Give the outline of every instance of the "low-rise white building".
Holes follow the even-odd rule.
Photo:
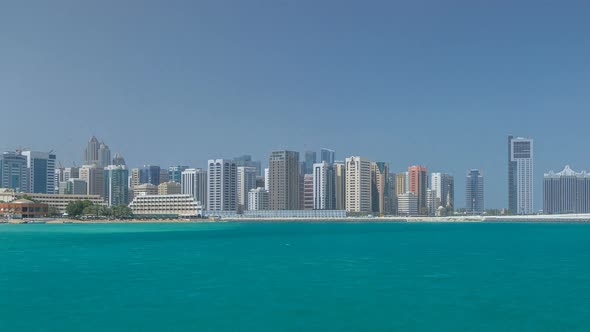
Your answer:
[[[177,195],[142,195],[144,194],[135,197],[129,206],[133,212],[134,215],[138,217],[166,218],[185,217],[199,217],[203,216],[203,212],[202,207],[194,198],[189,195],[185,195],[181,194]]]

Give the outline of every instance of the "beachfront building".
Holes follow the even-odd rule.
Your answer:
[[[314,179],[313,174],[305,174],[303,175],[302,208],[305,210],[314,210]]]
[[[333,164],[335,175],[335,210],[346,210],[346,170],[344,162],[339,161]]]
[[[11,202],[0,202],[0,218],[7,216],[14,218],[38,218],[47,216],[49,207],[47,204],[35,202],[30,200],[25,199],[17,199]]]
[[[432,172],[431,175],[431,183],[430,181],[431,189],[435,192],[436,200],[436,208],[441,206],[447,208],[454,208],[454,177],[450,174],[438,172]]]
[[[346,211],[354,213],[370,213],[372,209],[371,174],[371,162],[367,159],[356,156],[346,158]]]
[[[82,201],[87,200],[91,202],[96,205],[100,205],[105,206],[105,202],[101,196],[97,195],[71,195],[53,194],[31,193],[25,194],[30,197],[30,199],[38,203],[46,204],[50,207],[54,207],[62,214],[66,212],[66,208],[69,203],[75,201]]]
[[[208,160],[208,196],[207,211],[237,211],[237,168],[235,162],[233,160],[225,159]]]
[[[130,202],[129,195],[129,184],[128,186],[129,174],[128,170],[126,166],[118,165],[110,165],[105,168],[105,200],[108,206],[113,206],[126,205]]]
[[[430,216],[434,216],[438,207],[436,196],[436,192],[435,191],[431,189],[427,189],[427,196],[426,194],[427,200],[427,207],[428,215]]]
[[[273,151],[270,156],[269,161],[268,189],[270,193],[270,209],[275,210],[296,210],[300,209],[300,194],[299,153],[294,151]]]
[[[418,165],[408,167],[408,183],[409,187],[407,191],[415,193],[418,199],[418,210],[420,214],[427,214],[427,199],[428,177],[427,175],[428,171],[426,167]]]
[[[544,174],[543,189],[543,211],[547,214],[553,214],[590,213],[590,174],[584,171],[580,172],[576,172],[567,165],[561,172],[557,173],[551,172]]]
[[[407,192],[398,196],[398,215],[403,216],[414,216],[419,214],[418,205],[418,197],[416,193],[412,192]]]
[[[521,215],[534,213],[533,204],[533,140],[529,138],[525,138],[509,136],[508,139],[508,190],[509,208],[512,213]]]
[[[179,194],[181,195],[140,195],[135,197],[129,205],[134,215],[139,218],[176,218],[180,217],[184,218],[193,217],[199,217],[203,216],[203,212],[202,208],[192,196]]]
[[[237,190],[238,210],[240,211],[249,210],[248,206],[249,202],[248,198],[248,194],[250,190],[256,188],[256,177],[259,171],[256,167],[244,166],[237,166]]]
[[[22,155],[26,157],[27,161],[27,167],[29,171],[28,182],[28,192],[33,193],[55,193],[55,171],[56,155],[50,152],[23,151]]]
[[[248,210],[252,210],[256,211],[261,210],[270,210],[270,196],[268,191],[261,187],[250,190],[248,194]]]
[[[466,180],[466,213],[474,215],[483,214],[484,210],[484,178],[480,171],[476,169],[472,169],[467,173]]]
[[[327,162],[313,164],[313,173],[312,178],[313,186],[313,209],[320,210],[332,210],[336,209],[336,174],[334,165]]]
[[[181,179],[181,194],[188,194],[201,204],[206,211],[207,207],[207,170],[200,168],[189,168],[182,172]]]
[[[25,192],[29,190],[28,184],[29,176],[29,170],[27,166],[27,157],[22,155],[19,151],[14,152],[10,151],[11,152],[4,152],[0,157],[0,188],[8,188],[12,189],[16,192]]]
[[[240,218],[255,218],[278,219],[284,218],[293,219],[316,219],[320,220],[325,219],[335,219],[340,220],[347,217],[347,214],[345,210],[249,210],[238,216]]]

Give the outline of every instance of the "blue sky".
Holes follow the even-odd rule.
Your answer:
[[[541,209],[541,173],[560,169],[567,163],[577,170],[590,169],[588,147],[590,67],[590,5],[585,1],[232,1],[206,1],[0,1],[0,146],[2,150],[28,146],[36,150],[54,149],[65,165],[82,159],[82,148],[92,134],[104,140],[114,152],[121,152],[132,167],[146,163],[166,165],[181,163],[200,167],[207,158],[233,157],[247,152],[264,161],[272,149],[317,150],[322,147],[335,148],[338,160],[353,154],[390,162],[393,171],[404,171],[410,164],[423,164],[433,171],[446,171],[455,174],[457,205],[464,205],[464,176],[468,168],[480,168],[486,177],[486,207],[506,207],[506,137],[509,133],[535,138],[536,207]]]

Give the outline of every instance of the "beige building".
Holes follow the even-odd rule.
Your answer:
[[[346,210],[346,180],[345,163],[334,163],[335,173],[335,186],[336,206],[336,210]]]
[[[365,158],[359,157],[350,157],[346,159],[346,212],[366,213],[370,213],[372,209],[371,176],[371,162]]]
[[[158,186],[152,184],[146,183],[148,184],[143,184],[135,186],[132,189],[132,193],[131,198],[141,195],[158,195]]]
[[[105,198],[105,169],[96,165],[85,165],[79,169],[79,176],[80,180],[86,181],[87,185],[87,195],[98,195]]]
[[[407,176],[406,173],[399,173],[395,175],[395,184],[396,196],[400,197],[399,196],[406,193],[408,189],[406,185],[406,180]]]
[[[134,188],[136,186],[140,185],[140,169],[138,168],[133,168],[131,171],[129,186],[130,184],[130,188]]]
[[[66,208],[69,203],[75,201],[82,200],[88,200],[97,205],[106,205],[104,199],[99,195],[73,195],[51,194],[27,193],[30,198],[36,202],[46,204],[50,207],[54,207],[62,214],[66,212]]]
[[[153,217],[151,218],[164,217],[170,218],[179,217],[200,217],[203,215],[202,208],[193,197],[186,195],[144,195],[143,194],[135,197],[129,206],[133,212],[134,215],[140,217]]]
[[[269,161],[269,174],[270,210],[296,210],[300,209],[300,195],[299,166],[299,153],[292,151],[275,151],[271,153]]]
[[[160,184],[158,187],[158,195],[174,195],[181,194],[182,188],[181,184],[176,182],[168,181],[170,182],[165,182]]]

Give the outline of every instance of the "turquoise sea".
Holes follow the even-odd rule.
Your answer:
[[[0,331],[383,331],[590,331],[590,224],[524,223],[367,223],[264,223],[0,225]]]

